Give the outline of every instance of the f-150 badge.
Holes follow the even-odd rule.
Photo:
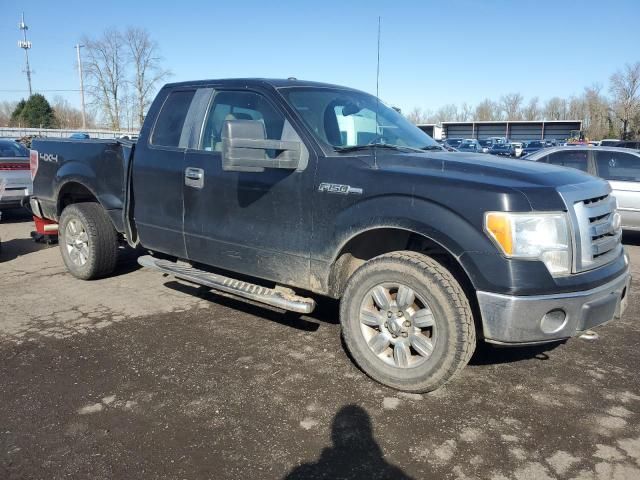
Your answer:
[[[361,195],[363,193],[363,189],[361,188],[352,187],[348,185],[335,184],[331,183],[320,183],[318,190],[319,192],[332,193],[348,195],[351,194],[357,194]]]

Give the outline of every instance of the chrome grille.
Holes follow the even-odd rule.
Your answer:
[[[588,198],[573,202],[573,208],[575,213],[576,233],[577,238],[575,255],[574,270],[578,272],[596,268],[609,262],[620,255],[622,231],[619,224],[616,220],[616,199],[608,194]]]

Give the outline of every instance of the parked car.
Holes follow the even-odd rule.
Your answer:
[[[482,151],[482,153],[489,153],[489,151],[492,145],[493,144],[491,139],[479,139],[478,142],[480,144]]]
[[[634,140],[632,141],[621,141],[612,146],[623,148],[626,148],[636,150],[640,150],[640,140]]]
[[[492,144],[504,144],[509,143],[507,138],[505,137],[489,137],[488,140],[490,140]]]
[[[461,152],[469,152],[482,153],[482,147],[479,142],[475,139],[465,139],[458,145],[457,150]]]
[[[0,209],[20,207],[22,201],[30,196],[32,187],[29,157],[29,150],[13,139],[0,139],[0,182],[5,184],[4,192],[0,201]]]
[[[527,160],[536,161],[574,168],[581,170],[609,181],[614,195],[617,200],[623,230],[640,230],[640,153],[629,149],[613,147],[584,147],[559,147],[537,152],[528,156]]]
[[[618,139],[604,139],[600,141],[599,146],[605,146],[609,147],[611,146],[615,146],[622,140]]]
[[[555,139],[545,139],[544,142],[545,147],[557,146],[557,140]]]
[[[497,144],[493,144],[489,150],[489,153],[493,155],[504,156],[511,156],[512,152],[511,145],[507,143],[495,143]]]
[[[524,147],[522,142],[510,142],[511,148],[511,153],[514,157],[518,158],[522,156],[523,150]]]
[[[444,146],[447,147],[451,147],[457,149],[460,144],[464,140],[461,138],[446,138],[444,142]]]
[[[470,359],[478,338],[507,346],[564,340],[620,316],[628,303],[629,267],[616,222],[615,204],[607,182],[576,170],[470,153],[449,153],[399,113],[364,92],[338,86],[294,80],[239,79],[184,82],[164,86],[151,105],[137,141],[36,139],[32,146],[34,189],[31,206],[37,216],[59,222],[61,254],[67,269],[79,279],[93,279],[113,273],[120,241],[152,253],[138,258],[141,265],[191,282],[284,309],[308,314],[315,308],[314,294],[339,299],[342,339],[355,362],[375,380],[397,389],[418,392],[434,390],[452,378]],[[605,240],[590,238],[590,221],[601,223]],[[252,348],[257,344],[238,340],[237,349]]]
[[[87,133],[81,132],[75,132],[69,136],[69,138],[74,139],[89,139],[90,137],[91,136]]]
[[[544,141],[536,140],[530,140],[532,141],[527,141],[523,148],[522,155],[523,156],[525,156],[542,149],[546,148]]]

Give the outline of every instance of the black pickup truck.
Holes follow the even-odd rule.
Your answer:
[[[295,80],[236,79],[188,82],[165,85],[151,106],[137,142],[109,140],[34,140],[31,160],[35,191],[30,203],[35,214],[58,222],[62,257],[72,275],[87,280],[109,275],[115,267],[119,245],[128,244],[150,252],[138,259],[141,264],[191,282],[292,311],[308,313],[315,307],[314,294],[340,299],[340,317],[345,343],[355,361],[372,378],[397,389],[421,392],[437,389],[467,364],[479,338],[496,344],[519,345],[563,340],[622,315],[630,282],[628,259],[621,244],[620,219],[608,183],[576,170],[473,153],[450,153],[376,97],[350,88]]]

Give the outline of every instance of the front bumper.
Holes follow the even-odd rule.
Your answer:
[[[504,344],[532,344],[556,341],[575,336],[591,328],[601,325],[621,316],[627,305],[631,277],[628,268],[614,280],[591,290],[553,295],[512,296],[480,291],[477,292],[482,319],[485,340],[491,343]]]

